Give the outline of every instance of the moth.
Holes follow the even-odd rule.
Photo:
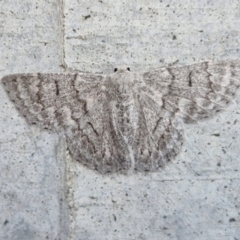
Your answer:
[[[205,62],[188,66],[153,69],[146,72],[133,72],[128,68],[118,68],[110,75],[83,73],[49,74],[40,73],[32,74],[15,74],[6,76],[2,80],[3,85],[9,96],[21,115],[26,118],[27,122],[57,133],[63,132],[66,136],[68,148],[72,158],[92,169],[96,170],[103,174],[129,170],[144,171],[155,171],[163,166],[180,152],[183,141],[183,124],[195,123],[200,120],[212,117],[222,110],[231,101],[240,85],[240,61],[234,60],[214,63]]]

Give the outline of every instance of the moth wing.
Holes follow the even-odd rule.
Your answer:
[[[78,121],[94,104],[101,89],[100,85],[104,82],[104,77],[100,75],[80,74],[44,74],[40,73],[38,74],[15,74],[6,76],[2,79],[2,83],[10,98],[22,116],[25,117],[29,124],[35,124],[42,128],[49,129],[55,131],[61,131],[70,128],[77,128]]]
[[[205,62],[184,67],[164,68],[150,71],[143,74],[143,80],[148,87],[161,94],[164,108],[174,113],[176,113],[182,117],[186,123],[190,123],[213,116],[218,112],[224,109],[224,108],[233,98],[240,85],[240,61],[236,60],[226,61],[216,63],[211,63]]]

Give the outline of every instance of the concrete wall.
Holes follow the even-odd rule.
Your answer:
[[[210,120],[194,125],[185,125],[185,142],[181,154],[164,169],[156,173],[138,173],[131,175],[114,174],[109,176],[103,176],[84,167],[70,158],[66,149],[64,138],[28,125],[18,114],[1,86],[0,88],[0,239],[84,239],[97,240],[126,239],[203,240],[210,239],[233,240],[240,239],[240,181],[239,177],[240,165],[240,109],[240,92],[236,97],[235,102],[223,113]],[[88,71],[95,73],[111,73],[116,66],[127,65],[135,71],[164,66],[173,63],[177,66],[212,60],[240,59],[239,45],[240,41],[240,4],[238,0],[225,1],[221,0],[202,1],[190,0],[172,1],[158,0],[131,0],[125,1],[87,0],[0,0],[0,77],[11,73],[38,72]]]

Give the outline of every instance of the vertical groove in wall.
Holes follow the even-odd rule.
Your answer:
[[[61,2],[60,1],[60,6],[61,22],[61,26],[62,42],[62,63],[61,67],[62,66],[64,70],[64,73],[68,67],[65,61],[65,53],[66,55],[65,50],[65,0],[60,0]]]
[[[59,188],[58,192],[59,196],[59,208],[60,206],[59,213],[60,228],[59,231],[59,239],[63,240],[68,239],[69,239],[69,228],[70,222],[69,211],[68,196],[67,175],[67,161],[66,150],[67,146],[66,145],[66,141],[65,137],[61,137],[58,143],[57,148],[57,157],[58,161],[60,178],[59,179]]]

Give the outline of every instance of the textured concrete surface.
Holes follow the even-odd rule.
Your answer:
[[[59,141],[57,137],[48,133],[27,125],[24,119],[20,118],[16,110],[9,101],[1,85],[0,90],[0,212],[0,239],[18,240],[33,239],[64,239],[61,230],[64,224],[61,215],[63,215],[61,198],[63,193],[62,188],[62,180],[61,167],[64,163],[57,157],[56,150]],[[0,73],[1,77],[7,74],[19,72],[60,72],[62,68],[62,49],[61,12],[59,1],[47,1],[43,0],[31,1],[15,1],[2,0],[0,4]]]
[[[103,176],[84,167],[70,158],[65,148],[64,139],[26,124],[20,117],[0,86],[0,234],[0,239],[153,239],[203,240],[208,239],[235,240],[240,239],[240,181],[239,177],[240,165],[240,123],[240,92],[236,97],[235,102],[222,113],[214,118],[195,125],[186,125],[185,134],[186,140],[180,155],[164,169],[156,173],[125,175],[116,174]],[[97,1],[72,0],[58,1],[0,0],[0,77],[10,73],[23,72],[58,72],[75,70],[108,73],[120,65],[127,65],[133,70],[145,70],[173,63],[180,66],[208,60],[240,59],[239,41],[240,4],[238,0],[226,1],[167,1],[161,0]]]

